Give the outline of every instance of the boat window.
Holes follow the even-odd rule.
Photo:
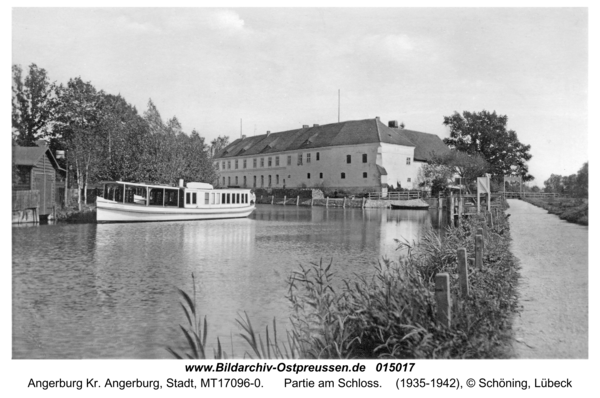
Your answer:
[[[186,195],[186,204],[190,204],[190,196],[191,196],[189,192],[187,192]]]
[[[240,193],[236,194],[236,197],[237,203],[240,203],[240,194],[238,194]]]
[[[230,204],[231,202],[231,194],[228,193],[227,196],[227,204]]]
[[[192,193],[192,204],[196,204],[197,203],[196,200],[196,193]]]
[[[208,203],[209,205],[210,195],[207,191],[205,194],[205,204],[208,205]]]
[[[222,193],[221,203],[224,204],[226,203],[226,194],[224,193]]]
[[[216,194],[212,193],[211,194],[210,204],[215,204],[215,195]]]

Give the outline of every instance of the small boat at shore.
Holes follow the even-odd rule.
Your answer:
[[[181,179],[178,187],[155,185],[117,181],[103,182],[102,196],[96,197],[97,223],[120,222],[181,221],[188,220],[200,220],[234,218],[241,218],[249,216],[255,209],[256,197],[249,189],[231,188],[215,189],[211,184],[196,182],[190,182],[185,185]]]
[[[416,199],[412,200],[395,201],[394,203],[390,203],[391,209],[399,209],[422,210],[429,210],[429,204],[421,199]]]

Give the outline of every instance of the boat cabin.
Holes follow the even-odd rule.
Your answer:
[[[175,187],[159,185],[151,185],[135,183],[118,182],[103,182],[102,198],[119,203],[143,206],[186,208],[192,209],[207,208],[232,208],[249,206],[255,203],[249,189],[215,189],[210,184],[195,182],[190,182],[185,186]]]

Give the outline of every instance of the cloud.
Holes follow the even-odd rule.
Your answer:
[[[158,32],[159,30],[154,26],[148,23],[143,23],[136,21],[125,15],[122,15],[117,18],[117,23],[121,25],[125,29],[131,31],[140,33],[153,32]]]
[[[406,60],[412,54],[416,47],[415,41],[404,34],[392,34],[388,35],[370,35],[365,37],[358,42],[358,45],[361,51],[378,55],[382,57],[400,61]]]
[[[245,24],[244,20],[240,18],[238,14],[232,11],[228,10],[219,10],[211,13],[211,17],[209,21],[209,26],[213,29],[220,30],[224,30],[233,32],[243,30]]]

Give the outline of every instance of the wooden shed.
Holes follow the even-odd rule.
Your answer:
[[[13,185],[13,212],[37,207],[37,216],[47,216],[53,213],[55,205],[56,187],[56,179],[57,173],[66,171],[59,166],[56,159],[44,141],[38,141],[38,146],[30,147],[25,147],[15,146],[13,152],[13,160],[17,168],[17,178]]]

